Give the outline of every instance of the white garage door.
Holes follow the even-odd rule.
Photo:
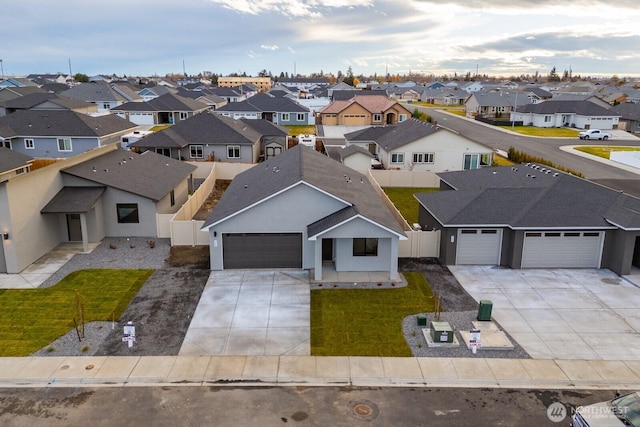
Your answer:
[[[456,265],[498,265],[500,262],[500,257],[502,234],[502,230],[498,229],[462,229],[458,231],[458,239],[456,257]]]
[[[154,124],[154,120],[153,113],[130,113],[129,116],[129,120],[134,123],[140,125],[152,125]]]
[[[603,241],[603,234],[599,232],[525,232],[522,261],[522,268],[599,268]]]

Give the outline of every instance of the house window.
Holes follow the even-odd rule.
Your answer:
[[[175,204],[175,192],[176,191],[172,190],[170,192],[170,205],[172,208]]]
[[[552,116],[544,116],[544,122],[547,123],[551,122],[552,118]]]
[[[289,121],[290,119],[290,114],[288,113],[282,113],[281,116],[282,121]]]
[[[382,114],[374,114],[373,117],[373,122],[381,122],[382,120]]]
[[[404,162],[404,153],[394,153],[392,154],[391,155],[391,163],[399,164],[403,164]]]
[[[467,170],[474,169],[478,169],[479,167],[479,154],[465,154],[464,156],[464,160],[463,169]]]
[[[70,138],[59,138],[58,141],[58,150],[62,152],[68,152],[72,151],[72,143]]]
[[[189,117],[187,112],[180,112],[179,115],[180,120],[185,120]]]
[[[378,250],[378,238],[353,238],[353,256],[377,256]]]
[[[305,114],[303,113],[297,113],[297,121],[305,121]]]
[[[228,158],[239,159],[240,157],[240,146],[236,145],[229,145],[231,146],[227,146],[227,156]]]
[[[413,156],[413,162],[416,163],[433,163],[434,161],[434,153],[414,153]]]
[[[25,145],[25,149],[34,149],[34,140],[32,139],[25,139],[24,141]]]
[[[480,159],[480,166],[491,166],[492,162],[492,155],[488,153],[484,153],[486,154],[481,154]]]
[[[400,114],[399,116],[399,120],[397,121],[402,122],[403,122],[407,119],[407,115],[405,114]]]
[[[123,203],[116,205],[117,211],[117,217],[118,223],[139,223],[138,203]]]
[[[109,110],[111,107],[110,103],[106,102],[102,104],[102,109]]]
[[[190,152],[190,158],[195,159],[202,159],[203,157],[203,145],[191,145],[189,146]]]

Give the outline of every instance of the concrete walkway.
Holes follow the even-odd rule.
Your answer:
[[[287,386],[301,385],[316,386],[356,386],[373,387],[396,386],[419,387],[470,387],[548,389],[600,389],[623,390],[640,389],[640,361],[535,360],[531,359],[338,357],[286,356],[213,356],[95,357],[0,358],[0,387],[40,387],[151,386],[172,384],[182,386],[268,386],[272,385]]]

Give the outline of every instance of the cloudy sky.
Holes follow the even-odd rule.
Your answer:
[[[308,74],[313,72],[344,73],[350,65],[355,75],[416,72],[430,74],[476,73],[504,76],[532,73],[548,74],[553,66],[561,73],[566,69],[583,76],[640,76],[640,9],[636,0],[574,0],[570,2],[551,0],[174,0],[19,0],[3,3],[0,30],[0,56],[5,75],[69,72],[69,61],[73,73],[144,75],[180,73],[196,74],[205,70],[224,75],[236,72],[254,75],[262,71]]]

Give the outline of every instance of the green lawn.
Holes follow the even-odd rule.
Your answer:
[[[609,159],[611,151],[640,151],[640,147],[618,146],[582,146],[580,147],[575,147],[576,150],[589,154]]]
[[[290,130],[290,134],[291,136],[308,134],[315,135],[316,133],[316,129],[315,125],[286,125],[282,127],[284,127]]]
[[[539,128],[531,126],[498,126],[498,127],[516,132],[524,135],[533,136],[547,137],[554,138],[558,137],[559,138],[563,137],[572,138],[578,138],[579,130],[567,128]]]
[[[76,309],[77,291],[83,301],[85,322],[96,321],[111,321],[114,314],[117,321],[131,300],[153,272],[152,270],[88,269],[71,273],[53,287],[37,289],[12,289],[0,290],[0,356],[26,356],[43,347],[65,334],[74,326],[73,318],[78,316]]]
[[[412,194],[420,193],[438,191],[438,188],[421,188],[393,187],[384,187],[384,191],[409,224],[413,224],[418,222],[419,203]]]
[[[311,354],[315,356],[357,356],[410,357],[412,353],[404,337],[402,330],[402,318],[412,314],[434,311],[435,299],[427,281],[421,273],[403,273],[408,282],[407,287],[386,289],[327,289],[311,291]]]
[[[162,125],[156,125],[150,128],[150,131],[155,132],[157,132],[166,129],[172,125],[168,124],[164,124]]]
[[[494,154],[493,159],[493,166],[512,166],[515,164],[507,158]]]

